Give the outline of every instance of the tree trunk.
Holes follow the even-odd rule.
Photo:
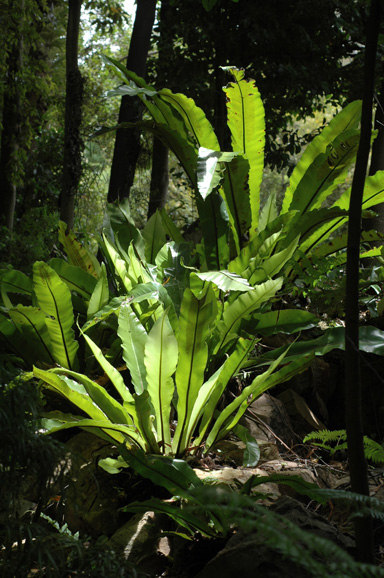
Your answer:
[[[22,67],[23,40],[20,33],[18,40],[12,47],[8,55],[6,66],[7,66],[7,73],[5,77],[5,86],[3,91],[2,114],[2,118],[0,122],[2,125],[0,151],[0,221],[11,231],[13,230],[15,209],[16,205],[17,187],[22,181],[23,174],[18,174],[19,164],[17,160],[17,156],[20,142],[20,127],[21,123],[20,112],[20,94],[16,83]],[[19,19],[24,18],[24,6],[22,1],[18,7],[20,11]]]
[[[168,168],[168,149],[160,140],[155,137],[154,139],[152,157],[152,167],[150,189],[150,196],[148,210],[148,218],[157,211],[155,210],[164,208],[167,199],[169,179]]]
[[[67,224],[67,229],[73,229],[74,219],[75,198],[78,190],[81,175],[81,158],[83,146],[80,130],[82,115],[83,93],[83,79],[78,67],[78,50],[80,23],[82,0],[69,0],[69,6],[66,45],[66,93],[65,116],[64,151],[64,160],[62,186],[60,201],[60,219]]]
[[[140,150],[140,131],[135,129],[119,129],[116,133],[115,143],[108,194],[108,202],[113,202],[120,199],[128,198],[133,183],[136,165]],[[130,70],[143,77],[145,75],[147,59],[156,9],[156,0],[137,0],[137,8],[126,66]],[[118,122],[135,122],[141,119],[141,109],[138,99],[130,96],[123,96],[121,102]]]
[[[1,136],[0,167],[0,216],[1,222],[11,231],[13,230],[15,206],[16,206],[16,196],[17,190],[14,172],[12,168],[13,161],[17,152],[17,141],[16,137],[18,120],[14,102],[8,94],[6,88],[3,104],[3,126]]]
[[[361,382],[359,344],[359,263],[362,201],[371,142],[371,127],[376,55],[381,13],[380,0],[371,0],[371,7],[367,30],[364,71],[364,89],[361,126],[361,133],[351,193],[349,212],[347,255],[346,298],[345,343],[345,409],[348,446],[349,465],[352,491],[365,495],[369,495],[369,491],[366,462],[363,443],[363,431],[361,409]],[[373,563],[373,542],[372,521],[370,517],[355,518],[355,531],[357,556],[360,561]]]
[[[155,137],[153,142],[152,159],[152,164],[149,205],[147,214],[148,218],[158,210],[164,208],[168,194],[169,176],[168,172],[169,168],[168,149],[162,142]],[[169,32],[172,25],[172,18],[175,13],[168,0],[162,0],[160,10],[158,16],[158,40],[157,44],[158,48],[158,55],[156,65],[156,85],[159,89],[165,86],[169,87],[169,80],[167,62],[167,55],[172,49],[172,38]]]

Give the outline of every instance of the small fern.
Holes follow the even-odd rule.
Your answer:
[[[335,430],[333,431],[325,430],[310,432],[304,439],[303,442],[311,441],[315,445],[329,451],[332,456],[337,451],[347,449],[347,438],[345,430]],[[367,459],[375,463],[384,463],[384,449],[380,444],[368,437],[364,435],[364,450],[366,459]],[[334,446],[329,445],[329,442],[334,442]],[[313,442],[313,440],[318,440],[320,441]]]

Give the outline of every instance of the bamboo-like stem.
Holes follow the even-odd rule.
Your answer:
[[[363,441],[363,430],[361,410],[361,378],[359,348],[359,265],[362,201],[371,143],[372,119],[376,54],[381,14],[381,0],[372,0],[367,28],[364,71],[364,88],[360,140],[352,186],[349,213],[347,256],[345,350],[345,404],[349,462],[352,492],[369,495],[367,468],[364,452]],[[359,561],[374,562],[372,521],[370,517],[355,519],[356,552]]]

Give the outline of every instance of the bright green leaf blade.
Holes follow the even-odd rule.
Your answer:
[[[134,403],[133,397],[129,390],[125,384],[122,376],[118,370],[106,359],[101,350],[92,340],[89,336],[84,333],[82,333],[87,343],[96,359],[104,371],[108,376],[115,388],[118,393],[124,402],[130,404]]]
[[[98,460],[98,466],[107,472],[111,474],[116,474],[120,473],[123,468],[127,468],[128,464],[119,455],[117,459],[111,458],[106,458]]]
[[[168,214],[165,209],[161,209],[159,212],[161,216],[162,220],[163,227],[166,233],[169,238],[176,243],[184,243],[184,238],[181,232],[178,228],[174,223]]]
[[[18,356],[17,365],[22,361],[24,362],[24,368],[29,369],[36,361],[36,350],[34,344],[27,340],[18,330],[15,325],[10,319],[0,316],[0,344],[4,351],[12,352]]]
[[[125,295],[114,298],[106,305],[99,311],[96,312],[93,317],[86,322],[81,329],[84,332],[96,325],[100,322],[106,319],[111,315],[116,313],[124,302],[128,302],[131,300]]]
[[[235,273],[232,273],[228,271],[223,270],[221,271],[210,271],[201,273],[196,271],[196,276],[202,280],[206,282],[211,282],[215,285],[221,290],[225,292],[232,291],[243,292],[252,291],[253,287],[248,283],[247,279],[246,279]]]
[[[147,262],[153,264],[155,263],[155,258],[158,252],[167,242],[165,230],[163,226],[161,215],[157,212],[150,217],[141,233],[145,241],[145,254]]]
[[[122,63],[117,60],[103,54],[102,58],[117,74],[125,84],[134,88],[137,87],[145,89],[147,96],[153,91],[152,98],[145,97],[144,93],[137,92],[137,95],[157,122],[166,122],[169,114],[166,109],[169,109],[169,106],[162,102],[161,99],[156,96],[157,91],[151,86],[146,83],[145,80],[133,72],[128,70]]]
[[[195,159],[197,152],[187,136],[190,129],[194,130],[197,122],[197,133],[207,138],[206,147],[215,148],[213,140],[214,134],[202,110],[198,108],[192,100],[183,95],[174,94],[166,89],[148,97],[141,93],[137,94],[157,124],[145,121],[138,123],[123,123],[113,129],[135,125],[152,131],[159,137],[161,141],[173,151],[186,171],[194,186],[197,181],[194,174],[196,166]],[[108,64],[114,67],[123,81],[132,87],[135,85],[148,91],[153,91],[152,87],[147,84],[143,78],[128,70],[120,62],[108,57],[104,57]]]
[[[257,313],[252,315],[250,319],[244,319],[241,325],[242,329],[251,334],[260,334],[266,336],[278,333],[285,333],[290,334],[314,327],[318,322],[318,318],[314,315],[307,311],[295,309],[271,311],[266,313]]]
[[[179,331],[178,337],[179,357],[175,378],[178,397],[177,404],[177,425],[173,441],[173,450],[176,455],[184,451],[186,444],[184,432],[200,388],[204,381],[204,375],[208,359],[208,347],[207,343],[216,317],[216,296],[209,286],[198,299],[189,288],[185,290],[180,312]],[[181,449],[178,449],[179,440],[181,444]]]
[[[262,179],[264,164],[265,131],[264,108],[260,94],[253,80],[247,82],[244,78],[244,71],[238,70],[232,67],[224,68],[234,76],[234,81],[229,83],[227,87],[223,89],[227,98],[227,106],[228,124],[232,137],[232,149],[245,155],[249,162],[250,169],[249,174],[249,197],[251,208],[251,231],[255,231],[258,225],[260,201],[260,186]]]
[[[217,326],[217,343],[215,347],[216,352],[223,348],[228,342],[236,336],[236,332],[242,318],[248,316],[257,309],[265,302],[272,298],[282,286],[283,278],[269,280],[257,286],[252,290],[238,296],[237,299],[226,308],[223,314],[222,319]]]
[[[160,453],[160,449],[154,429],[154,409],[150,401],[149,393],[146,389],[142,394],[135,396],[135,402],[137,413],[138,424],[146,445],[146,452],[156,454]]]
[[[145,95],[151,97],[157,94],[157,90],[152,90],[145,88],[141,88],[132,83],[132,84],[128,85],[124,85],[112,90],[109,90],[106,95],[108,99],[109,98],[115,96],[134,96]]]
[[[339,251],[346,248],[347,244],[347,231],[343,234],[332,238],[332,240],[327,243],[323,243],[311,251],[311,258],[322,259]],[[361,243],[372,243],[378,241],[384,242],[384,235],[374,230],[369,231],[361,231],[360,237]]]
[[[258,230],[259,234],[262,231],[271,223],[278,217],[278,213],[276,203],[276,193],[273,192],[269,194],[264,206],[260,213],[260,217],[258,225]]]
[[[59,375],[61,379],[72,387],[75,379],[76,382],[82,385],[92,400],[103,412],[108,419],[113,423],[131,425],[133,424],[133,417],[137,417],[134,412],[130,413],[128,409],[133,409],[133,405],[128,403],[123,406],[106,391],[106,389],[86,376],[86,375],[75,372],[67,371],[64,373],[62,369],[53,369],[52,373]]]
[[[20,271],[12,270],[8,270],[1,274],[0,281],[0,289],[2,298],[4,303],[6,307],[11,307],[12,305],[11,301],[8,296],[8,293],[22,294],[31,296],[32,292],[32,282],[30,278]]]
[[[51,412],[42,419],[42,426],[48,433],[52,433],[75,427],[79,427],[111,443],[116,444],[128,443],[131,447],[132,440],[138,447],[143,447],[142,440],[138,436],[134,428],[123,424],[114,424],[110,421],[93,419],[87,419],[80,416],[74,416],[71,414],[64,414],[60,412]]]
[[[204,200],[213,190],[217,188],[223,177],[224,168],[220,163],[229,162],[239,153],[229,152],[223,152],[209,149],[204,147],[200,147],[198,152],[197,167],[197,183],[199,192]]]
[[[144,351],[147,338],[147,334],[145,329],[136,316],[129,304],[123,304],[120,309],[118,324],[118,335],[121,339],[123,354],[123,358],[130,372],[132,383],[134,386],[136,394],[140,396],[146,388],[146,372],[144,362]]]
[[[108,255],[115,270],[115,274],[117,275],[124,290],[128,292],[132,289],[132,283],[128,275],[127,270],[127,264],[110,240],[104,235],[103,236],[104,245],[108,253]]]
[[[174,331],[177,332],[178,322],[174,304],[165,286],[157,282],[148,282],[150,283],[140,284],[135,286],[130,293],[129,302],[135,303],[139,303],[146,299],[151,306],[153,304],[157,306],[162,305],[163,309],[168,309],[168,317]],[[142,317],[141,320],[143,322]]]
[[[240,395],[221,412],[212,429],[207,439],[206,447],[208,448],[217,440],[222,438],[235,427],[249,405],[263,393],[276,385],[286,381],[309,367],[313,360],[313,355],[309,355],[296,360],[282,367],[279,371],[275,372],[275,369],[280,365],[288,350],[286,349],[278,358],[273,361],[267,371],[255,378],[250,385],[244,388]]]
[[[62,259],[54,258],[49,261],[48,265],[53,268],[60,277],[67,285],[70,290],[74,291],[86,299],[89,299],[97,283],[96,278],[79,267],[71,265]]]
[[[285,231],[290,229],[295,219],[297,212],[293,211],[278,217],[266,226],[262,231],[252,238],[248,245],[243,248],[238,256],[229,263],[228,267],[229,271],[243,275],[245,271],[248,267],[251,259],[259,258],[261,248],[266,245],[269,239],[277,235],[277,241],[280,237],[284,237]]]
[[[158,320],[157,320],[149,333],[146,340],[144,362],[146,370],[147,388],[155,412],[158,441],[163,447],[162,449],[164,453],[169,451],[170,443],[170,417],[171,403],[174,392],[174,383],[172,377],[176,369],[178,357],[178,346],[166,311]]]
[[[299,248],[301,252],[309,253],[319,244],[328,240],[331,233],[347,222],[347,212],[337,208],[323,209],[315,209],[301,216],[299,220],[295,223],[282,244],[290,242],[298,235],[300,235],[300,241]]]
[[[138,419],[133,396],[129,401],[124,401],[122,405],[101,386],[84,374],[60,368],[53,368],[49,371],[54,374],[58,374],[65,382],[69,377],[75,379],[77,383],[82,385],[92,400],[102,409],[105,414],[109,416],[118,423],[124,423],[131,424],[133,420],[137,425]]]
[[[62,378],[63,376],[58,375],[51,371],[42,370],[34,366],[33,371],[34,376],[42,380],[44,386],[48,388],[69,400],[72,403],[79,409],[85,412],[90,417],[98,420],[105,421],[106,417],[104,413],[90,397],[85,387],[76,381]]]
[[[252,436],[247,428],[238,423],[234,428],[233,431],[246,446],[244,453],[243,460],[243,467],[256,467],[260,459],[260,449],[256,439]]]
[[[270,256],[264,260],[257,267],[253,268],[251,264],[245,273],[246,276],[250,285],[255,285],[273,277],[278,274],[288,261],[294,254],[299,242],[299,237],[297,237],[286,248]]]
[[[16,307],[8,310],[8,314],[17,328],[28,342],[33,345],[34,353],[34,364],[38,361],[47,363],[53,365],[55,361],[52,355],[50,338],[46,323],[46,315],[39,309],[35,307],[27,307],[19,305]]]
[[[211,420],[214,414],[215,403],[212,400],[212,395],[219,381],[221,373],[224,372],[225,366],[225,362],[217,371],[206,380],[199,390],[198,396],[193,407],[191,414],[186,424],[183,434],[183,443],[179,442],[178,453],[182,454],[187,448],[190,452],[193,449],[197,449],[196,440],[194,440],[192,444],[192,438],[195,433],[198,424],[204,411],[209,415],[209,421]],[[207,404],[210,400],[213,409],[207,408]],[[226,380],[226,376],[223,377],[222,383]],[[205,430],[202,432],[201,439],[205,431]],[[205,425],[208,427],[209,423]],[[227,361],[227,367],[229,362]]]
[[[51,353],[56,362],[63,367],[75,370],[78,363],[77,354],[78,346],[73,329],[74,319],[71,296],[70,292],[66,284],[63,282],[55,271],[43,262],[36,262],[33,267],[33,286],[37,301],[42,311],[47,315],[46,324],[49,333],[51,345]]]
[[[292,345],[286,358],[286,362],[301,357],[313,351],[317,355],[322,356],[334,349],[339,349],[344,350],[345,346],[345,331],[344,327],[335,327],[326,330],[320,337],[310,340],[297,342]],[[363,326],[359,328],[359,347],[361,351],[378,355],[384,355],[384,332],[372,326]],[[280,354],[283,348],[280,348],[270,353],[266,354],[257,359],[257,364],[265,363],[269,363],[272,357]]]
[[[226,163],[226,169],[224,173],[224,180],[220,192],[225,200],[231,229],[237,252],[239,253],[244,244],[243,239],[249,234],[251,229],[252,209],[252,199],[250,198],[249,183],[249,177],[250,167],[249,160],[241,155],[237,155],[230,163]]]
[[[180,115],[183,120],[188,131],[193,135],[198,147],[202,146],[214,150],[220,150],[219,143],[211,125],[202,109],[198,107],[192,99],[182,94],[178,94],[173,93],[168,89],[163,89],[158,92],[158,96],[164,101],[170,104]]]
[[[156,275],[151,272],[152,267],[149,266],[145,261],[138,257],[133,243],[131,243],[129,247],[125,258],[128,265],[128,276],[130,277],[133,287],[137,284],[150,282],[156,280]],[[122,249],[119,250],[122,252]]]
[[[182,496],[188,498],[188,492],[191,488],[199,486],[203,484],[191,467],[183,460],[175,459],[165,456],[145,455],[143,451],[139,450],[135,451],[129,451],[123,447],[118,447],[123,458],[138,474],[167,489],[173,496]]]
[[[61,221],[59,225],[59,240],[63,246],[68,257],[69,264],[79,267],[88,273],[97,278],[100,271],[100,266],[93,254],[84,247],[76,238],[72,231],[67,232],[67,224]]]
[[[255,340],[247,340],[239,337],[235,349],[225,361],[221,368],[217,373],[217,379],[210,383],[210,379],[202,387],[194,407],[191,422],[196,425],[196,418],[201,419],[199,426],[199,436],[194,440],[194,445],[199,446],[203,441],[209,428],[214,422],[213,418],[215,414],[217,406],[231,378],[237,374],[248,358],[255,344]],[[205,446],[206,452],[213,443],[207,440]]]
[[[213,192],[204,200],[200,197],[196,197],[196,203],[200,219],[200,225],[203,233],[206,268],[209,270],[220,270],[226,268],[229,260],[229,253],[228,236],[229,232],[228,217],[224,201],[219,193]]]
[[[328,147],[329,154],[331,153],[330,146],[333,141],[341,134],[345,131],[356,128],[360,120],[361,112],[361,101],[356,101],[351,103],[341,111],[317,137],[316,136],[307,147],[299,162],[292,173],[289,186],[285,194],[282,209],[282,214],[295,207],[291,206],[294,198],[296,204],[296,198],[299,196],[296,192],[310,166],[318,156],[325,153]],[[300,197],[304,205],[308,203],[307,196],[304,191]]]
[[[290,206],[290,210],[299,210],[302,215],[314,209],[319,208],[326,199],[335,189],[337,185],[345,180],[349,168],[354,161],[356,156],[360,133],[356,130],[351,131],[347,131],[335,139],[328,149],[317,157],[310,166],[302,178],[296,189]]]
[[[106,268],[103,262],[101,268],[100,275],[98,280],[90,297],[87,312],[87,320],[91,319],[96,313],[103,309],[103,307],[107,305],[109,301],[109,290],[107,274]]]
[[[384,202],[384,171],[378,171],[373,175],[367,177],[365,181],[362,208],[364,210]],[[347,191],[345,191],[338,201],[336,201],[332,207],[337,207],[341,209],[348,210],[350,201],[351,189],[350,187]]]

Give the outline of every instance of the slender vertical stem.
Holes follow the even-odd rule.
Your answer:
[[[74,224],[75,200],[78,191],[82,169],[82,157],[83,143],[80,131],[82,116],[82,111],[84,87],[84,82],[78,64],[78,53],[82,0],[68,0],[68,18],[66,44],[66,85],[65,118],[64,151],[62,185],[60,200],[60,219],[67,223],[67,230],[72,229]]]
[[[372,117],[376,55],[381,12],[381,5],[380,0],[371,0],[371,5],[367,28],[364,71],[364,88],[360,140],[352,186],[349,215],[347,255],[346,321],[345,334],[346,363],[345,404],[350,474],[352,491],[360,494],[369,495],[367,468],[364,452],[363,441],[363,431],[361,409],[361,379],[359,349],[359,262],[362,202],[371,141]],[[367,562],[374,562],[373,544],[372,521],[370,517],[356,519],[355,526],[357,556],[359,560]]]

